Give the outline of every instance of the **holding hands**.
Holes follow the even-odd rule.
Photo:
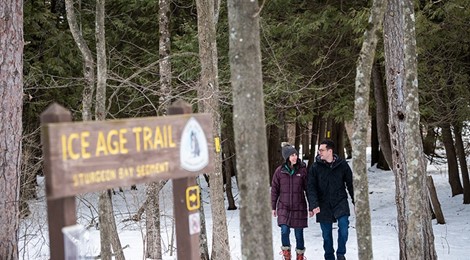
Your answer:
[[[317,207],[315,208],[311,211],[309,211],[309,217],[312,217],[316,214],[320,213],[320,209],[321,208]]]

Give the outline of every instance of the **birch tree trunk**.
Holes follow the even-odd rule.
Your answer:
[[[272,234],[268,163],[263,90],[259,27],[259,14],[260,10],[257,0],[250,1],[238,0],[228,0],[229,40],[229,52],[231,76],[231,81],[233,89],[233,119],[238,177],[240,196],[240,225],[242,252],[242,259],[273,259]],[[256,203],[252,202],[256,197]]]
[[[367,135],[369,115],[369,103],[371,76],[378,38],[378,32],[381,28],[386,4],[386,0],[374,0],[369,19],[369,24],[364,34],[364,40],[358,61],[356,74],[355,91],[354,126],[354,132],[352,137],[353,169],[354,173],[353,177],[354,183],[356,215],[356,227],[358,247],[358,255],[361,260],[373,259],[370,210],[369,199],[366,152],[367,144]]]
[[[107,69],[106,48],[105,25],[105,0],[96,0],[96,9],[95,28],[96,50],[97,72],[96,96],[95,115],[95,120],[105,120],[107,112],[106,109],[106,97]]]
[[[154,182],[147,185],[147,200],[144,207],[146,212],[146,258],[153,259],[162,259],[161,232],[160,224],[161,222],[160,216],[159,199],[159,193],[167,181],[161,181],[157,182]]]
[[[207,113],[211,114],[213,131],[213,136],[220,139],[221,134],[219,100],[219,84],[217,60],[218,59],[217,52],[215,11],[216,7],[213,0],[196,0],[197,12],[199,51],[199,58],[201,62],[201,84],[198,90],[199,106],[199,112]],[[209,173],[210,195],[212,218],[212,248],[211,259],[216,260],[221,260],[230,259],[230,249],[228,241],[227,218],[225,212],[224,195],[222,169],[222,159],[220,151],[214,151],[214,172]]]
[[[159,11],[158,15],[159,23],[159,61],[160,83],[160,90],[159,103],[157,115],[161,116],[167,114],[167,110],[170,104],[171,98],[171,83],[172,73],[170,57],[171,46],[170,29],[170,5],[171,1],[167,0],[159,0]],[[145,204],[146,214],[146,257],[152,259],[162,259],[161,231],[160,206],[159,193],[167,181],[160,181],[147,185],[147,200]]]
[[[95,34],[96,44],[97,78],[96,91],[95,120],[105,120],[107,112],[106,109],[106,95],[107,69],[106,48],[105,25],[105,0],[96,0]],[[100,191],[99,200],[99,209],[101,254],[101,259],[112,259],[113,251],[116,260],[121,260],[125,259],[122,247],[120,242],[113,211],[113,206],[110,190],[101,192]]]
[[[431,223],[430,206],[426,182],[426,165],[420,132],[419,103],[417,73],[417,60],[413,3],[412,0],[389,0],[387,11],[384,23],[384,40],[388,97],[389,101],[389,128],[392,147],[392,168],[395,174],[396,186],[396,199],[398,218],[400,254],[400,259],[437,259],[434,243],[434,237]]]
[[[69,24],[70,31],[82,55],[83,61],[83,67],[84,73],[85,83],[82,94],[82,120],[87,121],[92,119],[91,114],[93,95],[94,91],[95,77],[95,69],[93,56],[90,50],[81,33],[76,17],[73,4],[73,0],[65,0],[65,4],[68,24]]]
[[[105,41],[105,27],[104,23],[105,11],[105,0],[97,0],[96,5],[95,30],[97,57],[97,71],[98,79],[95,78],[95,66],[93,56],[88,46],[81,33],[75,14],[72,0],[65,0],[67,18],[72,35],[82,55],[84,64],[84,72],[85,84],[82,96],[83,111],[82,112],[82,120],[87,121],[92,119],[91,112],[93,95],[95,86],[95,79],[97,82],[95,116],[95,120],[104,120],[106,116],[106,91],[107,69]],[[112,259],[111,246],[112,245],[117,259],[124,259],[124,257],[117,232],[112,205],[111,198],[107,190],[99,194],[99,208],[101,256],[102,259]]]
[[[0,0],[0,98],[1,102],[0,109],[0,187],[2,194],[0,198],[0,259],[11,260],[15,260],[19,258],[18,243],[20,187],[21,163],[22,116],[23,98],[23,62],[22,62],[24,42],[23,37],[23,1]]]

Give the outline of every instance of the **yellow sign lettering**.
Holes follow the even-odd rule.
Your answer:
[[[124,168],[119,168],[118,171],[118,178],[121,179],[130,178],[134,176],[134,168],[132,167],[126,167]]]
[[[142,131],[142,127],[134,127],[132,130],[132,131],[135,135],[136,149],[137,152],[140,152],[141,150],[140,135]]]
[[[128,150],[126,147],[127,140],[125,136],[126,132],[127,134],[127,129],[120,129],[119,132],[119,148],[120,154],[128,154],[129,151]]]
[[[108,150],[106,145],[106,141],[103,133],[101,132],[99,132],[98,135],[96,149],[95,156],[100,156],[101,154],[104,155],[108,155]]]
[[[144,151],[151,150],[149,149],[154,149],[152,139],[152,132],[150,128],[148,127],[144,127],[143,130],[143,135]]]
[[[81,144],[81,154],[82,158],[86,159],[91,157],[91,155],[87,150],[87,149],[90,145],[89,141],[88,140],[89,135],[90,137],[90,132],[86,131],[84,132],[82,132],[80,136]]]
[[[79,152],[75,152],[73,149],[74,140],[80,140],[80,136],[76,133],[73,133],[68,136],[62,135],[61,141],[62,143],[62,157],[64,161],[70,159],[71,159],[75,160],[80,158],[80,154]]]

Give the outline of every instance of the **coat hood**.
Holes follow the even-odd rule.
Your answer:
[[[333,168],[334,168],[341,164],[344,160],[342,158],[335,154],[333,154],[334,159],[332,163],[328,163],[325,161],[321,159],[320,155],[317,155],[315,159],[315,162],[318,164],[326,166]]]

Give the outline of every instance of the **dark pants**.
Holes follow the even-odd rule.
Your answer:
[[[332,227],[333,223],[319,223],[322,231],[323,243],[323,247],[325,252],[324,256],[326,260],[335,260],[335,254],[334,256],[335,251],[333,246],[333,242]],[[340,217],[337,219],[338,225],[338,247],[336,253],[338,255],[346,255],[346,243],[348,239],[349,216],[345,215]]]

